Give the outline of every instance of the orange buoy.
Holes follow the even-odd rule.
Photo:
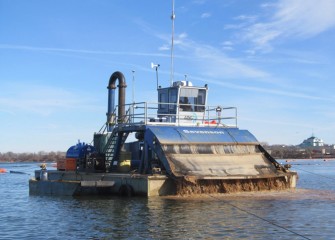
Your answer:
[[[6,169],[2,168],[0,168],[0,173],[6,173],[8,171]]]

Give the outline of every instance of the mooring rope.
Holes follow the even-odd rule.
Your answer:
[[[280,225],[264,218],[260,216],[245,209],[239,207],[225,200],[223,200],[212,195],[208,194],[206,194],[210,197],[217,200],[222,201],[231,206],[241,211],[259,219],[284,230],[301,237],[305,239],[311,240],[311,239],[305,236],[287,228]]]
[[[312,172],[302,169],[298,167],[295,166],[297,165],[293,165],[295,169],[297,169],[301,171],[303,171],[307,173],[315,175],[321,177],[333,180],[335,180],[335,178],[327,176],[326,176]]]
[[[221,199],[209,194],[206,194],[211,198],[225,202],[226,204],[231,206],[241,211],[268,223],[284,230],[292,233],[305,239],[311,239],[309,238],[285,227],[273,222],[262,217],[245,209],[239,207],[227,201]],[[297,168],[295,164],[294,167],[294,168],[301,171],[311,174],[321,177],[333,180],[335,180],[335,178],[327,176],[326,176],[309,171],[303,169],[298,167]]]
[[[214,196],[208,193],[203,193],[206,195],[216,200],[222,201],[223,202],[230,206],[239,210],[240,211],[250,215],[261,220],[279,228],[280,228],[293,234],[301,237],[305,239],[311,240],[311,239],[301,234],[287,228],[271,221],[264,218],[260,216],[245,209],[239,207],[227,201]],[[181,184],[183,184],[182,180],[181,180],[177,178],[173,178],[173,179]]]

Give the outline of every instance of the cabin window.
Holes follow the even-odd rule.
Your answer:
[[[203,112],[205,110],[206,98],[206,90],[202,89],[200,89],[198,93],[196,105],[198,106],[195,106],[195,111],[198,112]]]
[[[180,91],[180,99],[179,97],[180,109],[182,111],[202,112],[203,112],[205,108],[206,92],[207,91],[203,89],[185,88],[181,88]]]
[[[170,110],[174,110],[172,111],[175,112],[177,100],[177,89],[170,89],[169,94],[169,103],[173,103],[174,104],[170,104],[169,107]]]
[[[167,100],[167,94],[165,92],[161,92],[159,95],[159,103],[165,103],[169,102]],[[159,104],[159,110],[165,110],[167,109],[167,105],[165,104]]]

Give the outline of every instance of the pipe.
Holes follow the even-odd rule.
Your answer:
[[[108,105],[107,120],[107,124],[112,124],[111,120],[115,106],[115,90],[116,88],[115,83],[118,78],[120,84],[116,87],[119,87],[118,98],[118,122],[121,123],[123,122],[123,118],[125,117],[125,88],[127,87],[124,75],[121,72],[117,71],[110,76],[109,83],[107,87],[108,89]]]

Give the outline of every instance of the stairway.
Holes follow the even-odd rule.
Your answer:
[[[111,135],[108,140],[104,149],[105,158],[106,164],[106,169],[109,170],[115,170],[117,167],[117,163],[119,156],[120,150],[123,145],[129,134],[129,132],[126,132],[122,131],[116,127],[113,130]]]

